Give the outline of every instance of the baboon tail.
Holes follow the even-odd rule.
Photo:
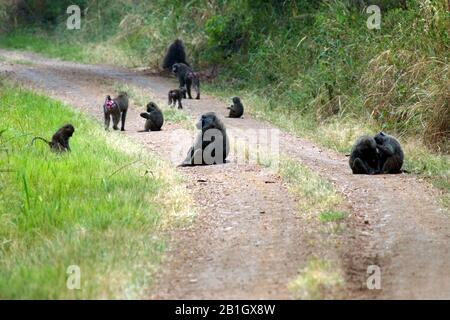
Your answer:
[[[41,140],[48,144],[50,146],[51,146],[51,142],[41,137],[37,136],[38,137],[34,137],[31,142],[31,145],[33,145],[35,140]]]

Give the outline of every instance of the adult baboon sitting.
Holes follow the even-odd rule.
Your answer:
[[[167,69],[171,70],[173,65],[176,63],[181,63],[185,64],[189,66],[189,65],[186,60],[186,56],[185,49],[183,43],[180,39],[176,39],[168,48],[162,65],[163,69]]]
[[[147,107],[147,112],[141,113],[140,116],[146,119],[144,132],[145,131],[157,131],[161,130],[161,128],[164,122],[163,114],[161,110],[159,108],[154,102],[151,102],[147,104],[146,109]]]
[[[227,108],[230,110],[229,114],[229,118],[239,118],[243,115],[244,111],[244,108],[239,97],[234,97],[232,100],[233,104],[229,107]]]
[[[226,159],[229,153],[229,141],[224,124],[217,116],[214,112],[209,112],[202,115],[196,125],[197,128],[202,131],[198,135],[193,145],[189,150],[186,158],[180,166],[208,165],[215,164],[221,164],[226,162]]]

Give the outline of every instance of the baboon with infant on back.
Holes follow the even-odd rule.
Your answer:
[[[175,63],[172,67],[172,72],[177,76],[179,83],[179,89],[186,89],[187,95],[189,99],[192,99],[191,92],[191,86],[193,86],[197,94],[196,99],[200,99],[200,84],[198,75],[187,65],[183,63]]]

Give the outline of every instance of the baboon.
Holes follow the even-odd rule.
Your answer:
[[[177,76],[179,83],[180,88],[186,87],[187,94],[190,100],[192,99],[191,92],[191,87],[193,83],[197,93],[196,99],[200,99],[200,84],[198,75],[187,65],[182,63],[175,63],[172,68],[172,72]]]
[[[186,55],[183,43],[180,39],[176,39],[168,48],[162,65],[163,69],[167,69],[171,70],[173,65],[176,63],[182,63],[189,66],[189,65],[186,61]]]
[[[352,149],[349,160],[349,163],[352,170],[353,174],[375,174],[379,173],[379,160],[377,146],[375,139],[369,136],[365,135],[358,138],[358,139],[353,146]]]
[[[104,112],[105,130],[109,130],[110,120],[112,116],[113,122],[113,129],[118,131],[118,124],[121,119],[121,131],[125,131],[125,123],[128,106],[129,102],[128,98],[128,94],[125,92],[120,92],[118,96],[112,100],[109,94],[106,98],[103,106]]]
[[[175,106],[177,103],[178,101],[178,109],[182,109],[182,102],[181,102],[186,93],[186,89],[185,88],[182,88],[178,89],[174,89],[169,91],[168,96],[168,105],[171,106]]]
[[[201,130],[195,140],[193,145],[189,150],[186,159],[179,165],[182,166],[208,165],[225,163],[229,152],[229,141],[224,124],[217,116],[214,112],[209,112],[202,115],[196,125],[197,129]]]
[[[190,81],[196,92],[196,99],[200,99],[200,82],[198,74],[192,71],[193,72],[188,72],[186,78],[187,76],[187,81]],[[192,99],[190,92],[190,90],[189,88],[188,94],[190,99]]]
[[[233,104],[230,107],[226,108],[230,110],[229,114],[229,118],[239,118],[243,115],[244,109],[244,108],[239,97],[234,97],[232,100]]]
[[[69,140],[72,136],[75,130],[72,124],[67,124],[62,127],[56,131],[56,133],[52,136],[52,140],[50,141],[47,140],[41,137],[35,137],[31,142],[31,144],[33,144],[35,140],[39,139],[47,143],[50,147],[52,151],[58,152],[71,151],[69,143]]]
[[[382,132],[377,133],[374,138],[377,145],[378,152],[379,156],[379,161],[380,173],[401,173],[401,168],[403,164],[404,154],[400,144],[395,138]]]
[[[147,119],[145,123],[144,131],[148,132],[149,131],[160,131],[164,121],[163,114],[161,110],[159,108],[154,102],[151,102],[147,104],[146,109],[147,107],[147,112],[141,113],[140,116],[146,119]]]

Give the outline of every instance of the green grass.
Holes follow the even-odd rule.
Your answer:
[[[281,159],[279,170],[281,177],[286,181],[291,192],[299,198],[299,209],[301,213],[306,216],[316,216],[319,212],[318,219],[323,221],[323,216],[332,212],[342,203],[342,196],[338,193],[336,191],[331,183],[314,172],[305,166],[291,159]],[[344,218],[345,213],[342,213]]]
[[[1,81],[0,100],[0,273],[0,298],[58,299],[63,298],[140,298],[149,287],[166,246],[161,230],[188,222],[192,214],[189,197],[185,193],[181,179],[171,167],[148,152],[142,152],[139,147],[118,133],[106,133],[100,125],[56,101]],[[77,128],[71,141],[72,153],[56,154],[50,151],[47,145],[38,141],[29,146],[32,137],[38,135],[50,138],[57,128],[69,121]],[[70,290],[66,288],[67,268],[71,265],[78,265],[81,269],[81,290]]]
[[[346,212],[336,211],[323,211],[325,212],[321,212],[319,216],[319,220],[322,222],[332,222],[344,220],[347,215],[347,213]]]
[[[289,284],[289,289],[294,295],[296,299],[309,300],[326,299],[324,298],[331,297],[335,299],[339,297],[339,290],[343,290],[344,281],[342,275],[342,270],[337,266],[331,262],[324,260],[313,258],[307,264],[304,268],[299,271],[299,275]]]
[[[3,47],[13,49],[30,51],[46,55],[47,57],[58,58],[65,60],[82,62],[86,63],[91,61],[92,57],[86,51],[80,43],[74,44],[67,40],[42,36],[43,35],[42,31],[27,30],[25,31],[20,31],[10,34],[6,37],[4,36],[0,37],[0,46]]]

